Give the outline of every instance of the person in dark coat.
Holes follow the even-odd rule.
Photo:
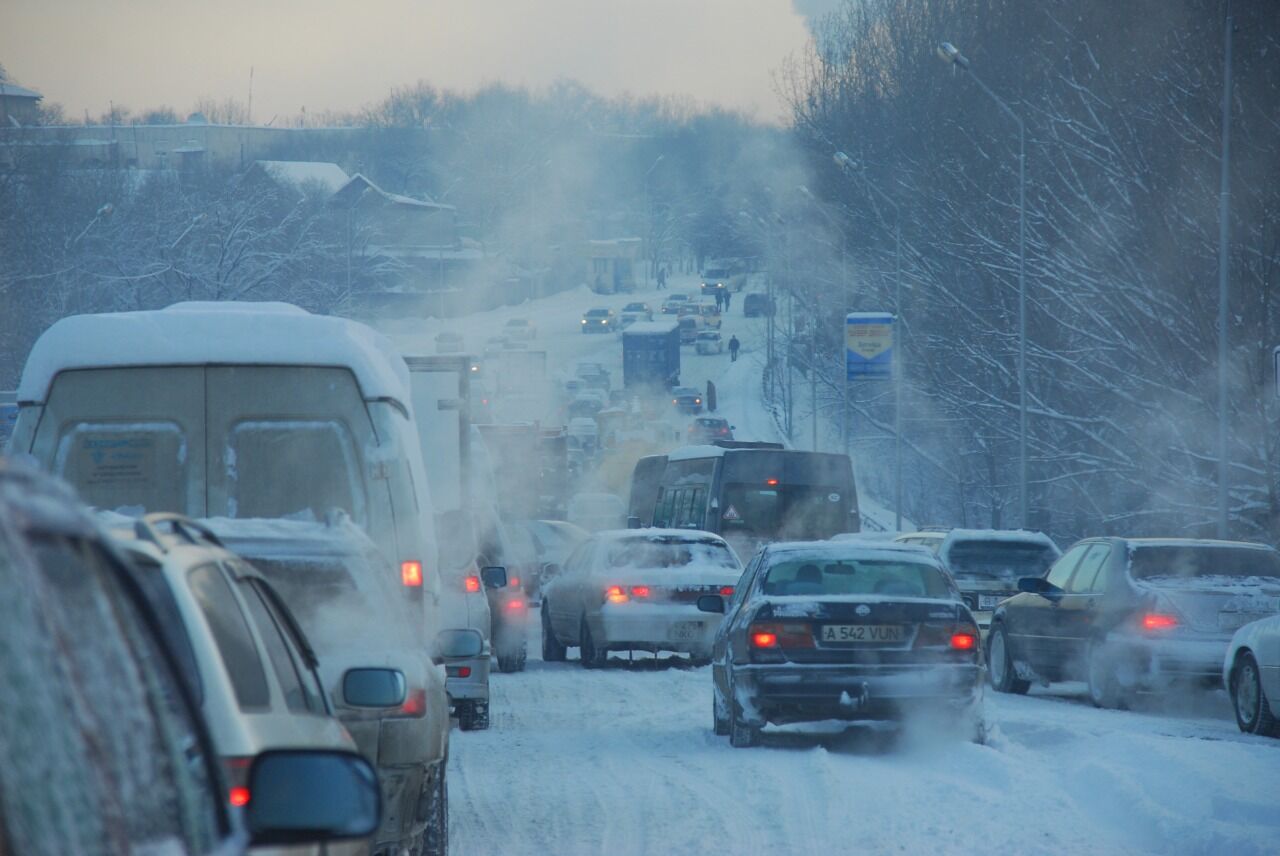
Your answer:
[[[737,360],[740,348],[740,343],[735,334],[733,335],[728,344],[731,357],[731,363]]]

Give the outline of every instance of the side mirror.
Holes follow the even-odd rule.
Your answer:
[[[433,660],[438,664],[450,659],[464,659],[479,656],[483,653],[483,638],[478,631],[471,629],[452,629],[442,631],[436,635]]]
[[[711,594],[698,596],[696,603],[697,609],[702,612],[717,614],[725,614],[725,603],[722,595]]]
[[[730,428],[730,430],[737,430],[736,427],[737,426],[731,425]]]
[[[484,586],[489,589],[498,589],[505,588],[508,582],[507,569],[502,566],[489,566],[481,569],[480,575]]]
[[[1039,594],[1047,596],[1061,592],[1062,591],[1042,577],[1023,577],[1018,580],[1017,587],[1020,592]]]
[[[637,516],[627,516],[627,529],[638,529],[642,528],[641,519]]]
[[[381,816],[381,795],[376,772],[369,762],[356,753],[336,750],[270,750],[255,756],[248,775],[249,800],[245,817],[253,845],[288,845],[365,838],[376,832]]]
[[[406,685],[403,673],[395,669],[377,668],[357,668],[346,671],[343,680],[343,698],[346,704],[353,707],[385,708],[400,706],[406,699]]]

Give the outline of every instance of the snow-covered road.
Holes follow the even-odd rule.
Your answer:
[[[1210,697],[1196,710],[1174,713],[1097,711],[1072,695],[988,696],[988,712],[997,732],[986,747],[928,735],[902,736],[857,729],[840,736],[785,733],[758,749],[738,750],[711,734],[710,669],[632,666],[616,659],[603,671],[583,671],[575,661],[551,665],[535,658],[525,673],[494,676],[492,730],[454,735],[450,776],[453,853],[515,856],[664,854],[1031,853],[1272,854],[1280,841],[1280,742],[1238,734],[1222,694]]]

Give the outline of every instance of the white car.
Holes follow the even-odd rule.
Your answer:
[[[1238,629],[1230,642],[1224,661],[1224,682],[1231,697],[1239,728],[1242,732],[1280,737],[1280,719],[1275,712],[1280,700],[1280,614],[1252,622]]]
[[[701,355],[719,354],[723,353],[724,345],[721,334],[717,331],[703,331],[698,333],[695,342],[695,348],[697,353]]]
[[[581,664],[587,669],[603,666],[610,651],[678,652],[690,655],[695,661],[708,659],[721,616],[701,613],[696,604],[700,595],[730,596],[743,570],[737,556],[721,537],[707,532],[663,529],[601,531],[587,540],[570,556],[563,567],[548,565],[544,570],[543,606],[541,612],[543,660],[564,661],[567,647],[579,647]]]

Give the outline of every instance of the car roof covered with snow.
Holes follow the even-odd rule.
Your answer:
[[[638,540],[657,541],[674,541],[692,543],[726,544],[723,538],[716,534],[700,530],[649,527],[637,529],[606,530],[595,533],[594,537],[600,540],[613,543]]]
[[[290,304],[275,302],[227,302],[181,302],[161,310],[68,316],[56,322],[40,336],[33,347],[24,368],[17,396],[22,403],[43,402],[56,375],[67,370],[168,365],[269,365],[336,366],[351,369],[366,399],[392,399],[408,406],[408,369],[387,338],[363,324],[339,317],[315,315]]]
[[[938,560],[931,550],[924,546],[885,541],[843,540],[780,542],[769,545],[766,549],[769,556],[780,557],[795,554],[835,559],[845,558],[866,560],[875,559],[894,559],[909,558],[936,565]]]

